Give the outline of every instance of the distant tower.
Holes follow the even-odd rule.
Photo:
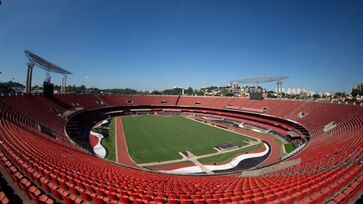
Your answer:
[[[239,83],[234,81],[235,82],[231,82],[230,85],[232,91],[235,92],[239,90],[240,88]]]
[[[48,72],[46,72],[46,76],[44,81],[50,83],[51,79],[50,73]]]
[[[280,98],[282,97],[282,81],[278,81],[277,84],[277,97]]]
[[[27,71],[26,86],[26,93],[29,94],[31,93],[31,89],[32,75],[32,69],[33,71],[34,63],[32,62],[28,62],[27,65],[27,69],[28,67]]]

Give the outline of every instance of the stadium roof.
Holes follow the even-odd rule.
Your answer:
[[[35,64],[39,67],[45,70],[45,71],[58,73],[61,74],[72,74],[72,73],[50,62],[42,58],[31,52],[27,50],[25,50],[25,53],[29,60]]]
[[[284,77],[265,77],[249,78],[245,79],[235,80],[230,81],[230,83],[264,83],[268,82],[281,81],[289,78],[290,77],[286,77],[282,76]]]

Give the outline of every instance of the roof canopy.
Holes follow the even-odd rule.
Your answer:
[[[287,77],[259,77],[257,78],[252,78],[237,80],[230,81],[230,83],[264,83],[268,82],[281,81],[289,78]]]
[[[28,59],[33,63],[39,67],[45,70],[45,71],[57,73],[62,74],[72,74],[72,73],[50,62],[42,58],[31,52],[27,50],[25,50],[25,53]]]

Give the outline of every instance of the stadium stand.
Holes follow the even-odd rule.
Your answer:
[[[54,97],[60,101],[73,107],[93,108],[106,105],[103,100],[99,98],[95,95],[74,95],[70,94],[72,95],[55,95]]]
[[[311,203],[347,203],[354,200],[362,194],[363,168],[362,160],[363,150],[363,108],[359,106],[300,101],[273,100],[252,101],[242,98],[166,96],[85,95],[61,95],[56,97],[56,101],[40,96],[26,96],[0,97],[0,161],[2,169],[24,195],[19,195],[25,200],[30,200],[36,203],[194,203]],[[264,114],[275,117],[268,117],[263,115],[229,111],[228,116],[256,122],[258,126],[265,124],[284,130],[293,128],[288,122],[284,123],[282,119],[295,121],[305,127],[310,133],[309,142],[305,148],[288,158],[287,160],[301,159],[301,164],[257,177],[242,177],[238,174],[202,176],[158,174],[124,166],[101,159],[70,143],[63,129],[68,121],[59,114],[71,108],[80,106],[90,111],[107,107],[140,106],[146,105],[185,108],[195,112],[199,110],[195,108],[205,108],[214,109],[214,113],[224,114],[226,106],[235,106],[250,109],[265,109]],[[323,132],[324,126],[334,120],[336,128]],[[0,200],[5,203],[8,199],[0,188]],[[42,126],[49,131],[40,131],[38,126]],[[305,117],[298,117],[301,112],[305,113]]]
[[[1,203],[5,203],[6,204],[10,202],[10,200],[6,194],[5,191],[6,188],[8,188],[7,185],[7,183],[5,179],[4,179],[2,174],[0,174],[0,201]]]
[[[102,97],[108,104],[116,106],[120,106],[141,105],[168,105],[172,106],[176,105],[176,102],[178,97],[174,96],[153,96],[145,95],[147,96],[139,95],[103,95],[99,97]]]

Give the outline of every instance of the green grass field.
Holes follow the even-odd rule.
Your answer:
[[[136,163],[145,163],[179,159],[183,158],[177,152],[189,151],[196,155],[202,155],[217,152],[212,147],[219,144],[228,143],[240,146],[247,144],[243,140],[256,140],[254,139],[204,124],[179,116],[161,117],[163,116],[127,116],[123,118],[123,125],[129,152]]]
[[[164,167],[169,166],[181,164],[189,164],[193,165],[194,164],[190,161],[181,161],[183,162],[178,162],[166,164],[158,165],[145,166],[145,167],[153,169],[154,168]]]
[[[286,153],[290,153],[291,152],[295,149],[293,145],[290,143],[288,144],[284,144],[285,146]]]
[[[104,138],[101,142],[102,145],[106,148],[107,154],[105,158],[112,161],[116,161],[116,157],[115,142],[115,121],[113,117],[109,125],[109,133],[108,137]]]
[[[218,165],[220,164],[224,164],[229,162],[234,158],[244,153],[262,148],[263,146],[263,144],[261,143],[256,145],[240,149],[235,151],[229,152],[222,154],[204,158],[197,160],[203,164],[211,164],[213,165],[214,163]]]

